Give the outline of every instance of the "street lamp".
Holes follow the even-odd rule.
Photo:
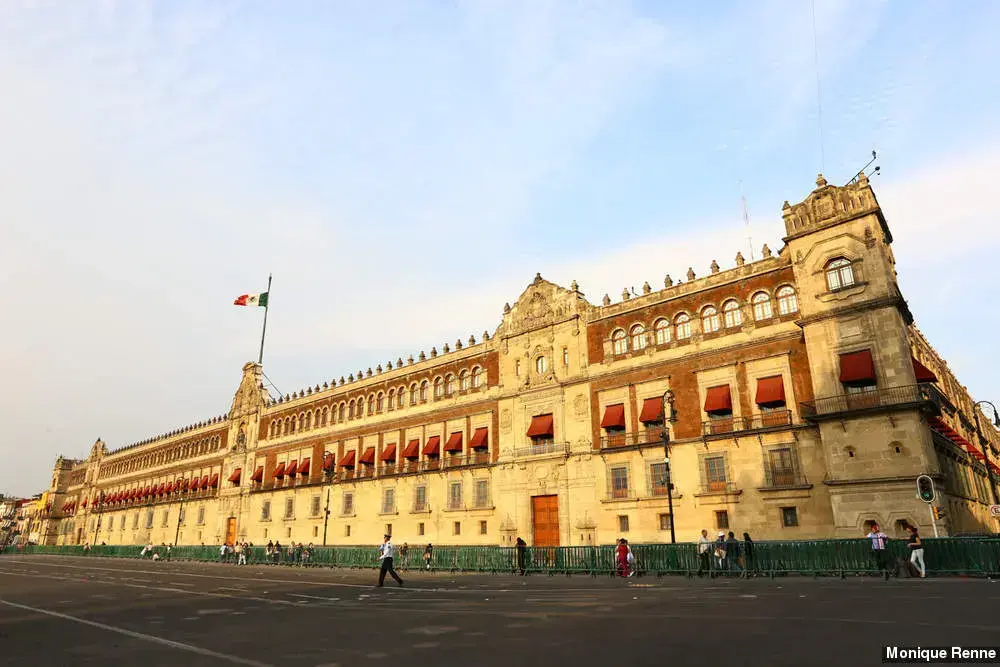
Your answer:
[[[325,510],[324,511],[325,516],[324,521],[323,546],[326,546],[327,538],[327,532],[328,524],[330,513],[330,498],[331,492],[328,488]]]
[[[668,508],[670,528],[670,536],[672,545],[676,542],[675,538],[674,517],[672,502],[672,488],[670,462],[670,453],[669,451],[670,439],[667,423],[675,423],[677,420],[674,405],[675,398],[673,391],[669,389],[663,394],[662,401],[663,431],[662,436],[664,448],[665,479],[668,498]]]
[[[982,446],[984,438],[981,430],[979,414],[981,405],[988,405],[993,409],[994,415],[994,425],[1000,429],[1000,416],[995,405],[988,401],[979,401],[974,404],[974,412],[977,433]],[[989,442],[982,447],[992,496],[994,505],[1000,504],[997,494],[994,477],[989,458],[989,452],[990,444]]]

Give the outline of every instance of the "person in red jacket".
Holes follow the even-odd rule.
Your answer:
[[[620,576],[627,577],[628,573],[628,547],[626,541],[620,537],[617,541],[616,554],[616,563]]]

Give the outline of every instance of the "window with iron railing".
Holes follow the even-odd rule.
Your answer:
[[[474,504],[476,508],[483,508],[488,507],[490,503],[489,484],[489,480],[476,480],[474,490]]]
[[[449,484],[448,509],[453,510],[463,509],[462,492],[462,482],[453,482]]]
[[[353,493],[345,492],[342,498],[342,515],[354,515]]]
[[[702,491],[710,493],[723,492],[729,490],[730,485],[728,477],[727,462],[727,458],[725,453],[717,453],[713,454],[706,454],[701,456]]]
[[[652,463],[648,465],[648,484],[650,496],[657,497],[664,497],[668,495],[668,491],[666,471],[666,463],[660,462],[658,463]]]
[[[414,496],[413,511],[418,512],[426,511],[428,507],[427,498],[427,487],[424,485],[415,486]]]
[[[395,513],[395,491],[391,488],[383,489],[382,508],[382,513],[386,514]]]
[[[623,465],[618,465],[610,468],[609,473],[609,495],[611,499],[624,499],[630,497],[628,467]]]
[[[284,518],[287,520],[293,518],[294,514],[294,498],[285,498]]]
[[[786,446],[772,448],[766,451],[765,476],[765,485],[771,487],[787,487],[799,485],[803,482],[799,473],[797,458],[792,447]]]
[[[320,496],[316,495],[311,497],[310,506],[310,515],[314,517],[319,516],[321,508],[321,500]]]

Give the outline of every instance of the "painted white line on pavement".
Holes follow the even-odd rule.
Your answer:
[[[289,596],[328,601],[340,601],[342,598],[327,597],[315,596],[311,595],[290,593]]]
[[[275,667],[266,663],[217,652],[200,647],[125,629],[53,611],[20,604],[0,599],[0,604],[19,609],[75,622],[133,638],[165,646],[227,661],[232,663],[257,667]]]

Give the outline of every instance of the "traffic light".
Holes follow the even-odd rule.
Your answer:
[[[917,479],[918,498],[927,503],[931,503],[935,501],[936,495],[933,481],[928,475],[920,475]]]
[[[933,516],[935,520],[941,520],[944,516],[944,509],[938,506],[933,506],[932,509]]]

